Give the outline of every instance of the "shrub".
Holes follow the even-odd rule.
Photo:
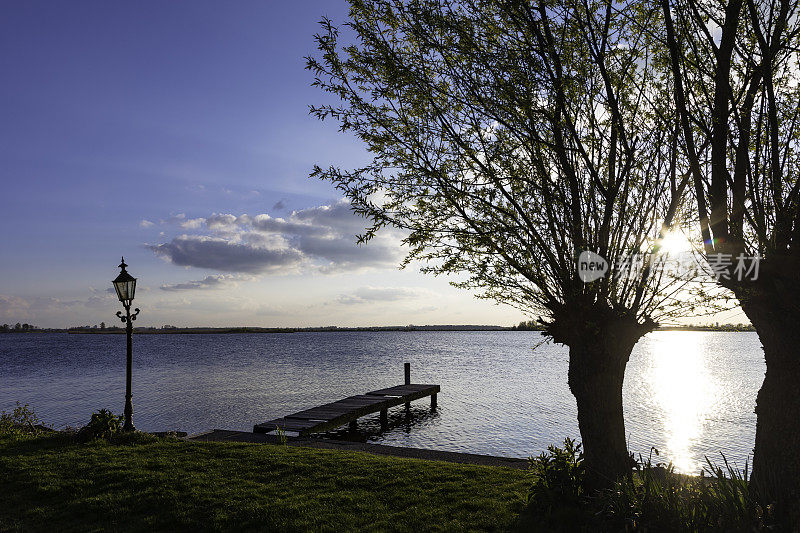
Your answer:
[[[42,424],[38,417],[28,404],[21,405],[17,400],[15,409],[10,414],[5,411],[0,412],[0,435],[18,437],[26,435],[36,435],[44,431],[48,431],[51,429]]]
[[[120,432],[123,417],[115,415],[107,409],[102,409],[92,415],[89,423],[78,432],[78,439],[85,442],[90,440],[99,439],[109,440]]]
[[[548,447],[548,452],[530,458],[530,469],[533,482],[528,495],[528,502],[531,509],[550,514],[556,508],[580,504],[584,495],[583,489],[584,473],[583,455],[580,444],[568,438],[564,442],[564,449],[552,445]]]
[[[647,460],[640,457],[635,463],[632,475],[619,479],[613,489],[590,495],[583,491],[584,474],[583,457],[580,444],[566,438],[563,448],[549,446],[547,452],[530,459],[532,484],[528,496],[529,505],[526,513],[541,530],[564,531],[645,531],[649,532],[674,531],[781,531],[773,507],[749,487],[749,465],[738,471],[722,454],[722,465],[715,465],[707,458],[705,467],[700,476],[677,474],[672,463],[652,462],[660,453],[653,447]]]
[[[699,477],[676,474],[672,464],[652,463],[652,453],[659,454],[654,447],[647,460],[638,459],[633,477],[618,480],[614,488],[601,494],[593,500],[593,505],[609,527],[616,530],[641,531],[764,531],[773,529],[775,525],[771,506],[763,505],[748,488],[748,464],[740,471],[729,464],[722,454],[724,468],[713,464],[707,457],[707,465]]]

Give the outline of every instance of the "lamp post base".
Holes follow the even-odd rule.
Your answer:
[[[136,430],[132,423],[132,395],[129,395],[127,398],[126,404],[124,412],[124,424],[122,430],[125,432],[131,432]]]

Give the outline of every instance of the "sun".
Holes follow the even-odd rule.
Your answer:
[[[675,255],[692,250],[692,246],[684,233],[678,230],[673,230],[665,234],[664,238],[660,240],[660,253],[671,255]]]

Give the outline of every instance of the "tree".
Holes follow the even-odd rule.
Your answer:
[[[705,253],[710,261],[727,265],[720,272],[719,283],[734,293],[762,341],[767,369],[756,401],[757,426],[751,483],[765,496],[778,503],[785,517],[794,512],[800,519],[800,355],[800,205],[800,182],[798,176],[800,121],[800,98],[798,64],[798,2],[790,0],[735,0],[728,2],[691,0],[662,0],[666,34],[660,36],[668,45],[676,108],[681,118],[683,138],[693,177],[696,205]],[[759,275],[741,276],[736,268],[742,266]],[[745,259],[760,256],[760,261]]]
[[[347,28],[356,44],[340,45],[340,30],[326,18],[316,39],[321,57],[307,59],[317,86],[341,99],[339,104],[311,106],[315,117],[338,120],[342,131],[354,133],[374,157],[368,165],[352,170],[316,167],[312,175],[333,182],[351,202],[353,210],[371,221],[358,242],[365,243],[386,225],[403,230],[409,251],[403,265],[420,260],[426,273],[466,275],[456,286],[479,290],[479,296],[510,304],[538,318],[549,338],[569,347],[568,384],[577,402],[579,427],[584,446],[588,489],[604,488],[631,471],[623,420],[622,390],[625,368],[634,344],[662,319],[691,308],[666,290],[668,283],[649,262],[659,249],[658,240],[672,223],[689,177],[677,174],[677,126],[664,104],[665,88],[657,85],[649,51],[638,27],[653,21],[659,7],[635,2],[587,4],[581,1],[525,3],[490,1],[453,3],[443,0],[352,0]],[[643,269],[617,270],[586,284],[576,270],[576,257],[589,250],[611,261],[647,250]],[[620,13],[636,16],[632,22]]]

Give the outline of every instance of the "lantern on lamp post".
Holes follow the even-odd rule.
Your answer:
[[[135,429],[132,423],[132,321],[135,320],[139,312],[137,307],[132,315],[130,309],[134,297],[136,285],[136,278],[132,277],[126,270],[127,265],[125,265],[123,256],[120,266],[121,272],[113,282],[116,293],[125,310],[125,315],[120,310],[116,314],[126,326],[127,348],[126,396],[126,400],[124,412],[124,431],[134,431]]]

